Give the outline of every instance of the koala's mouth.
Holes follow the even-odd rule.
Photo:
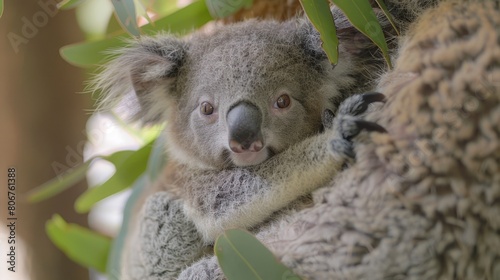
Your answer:
[[[269,158],[274,154],[271,149],[267,148],[264,148],[257,152],[244,152],[238,153],[230,152],[230,154],[229,155],[233,163],[237,166],[250,166],[259,164],[263,162]]]

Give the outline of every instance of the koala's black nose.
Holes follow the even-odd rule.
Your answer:
[[[247,102],[240,102],[230,109],[227,115],[227,123],[229,135],[229,146],[232,151],[236,153],[249,152],[259,152],[263,147],[263,140],[261,132],[262,114],[256,106]]]

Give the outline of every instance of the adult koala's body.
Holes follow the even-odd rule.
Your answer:
[[[266,243],[284,264],[306,279],[500,279],[500,31],[500,1],[447,1],[426,12],[405,36],[394,70],[384,76],[378,87],[387,95],[387,102],[377,110],[368,114],[365,119],[379,124],[387,129],[387,134],[370,134],[358,140],[356,148],[356,163],[314,194],[314,205],[292,215],[282,223],[260,234],[260,239]],[[214,258],[206,258],[184,271],[181,279],[223,279]]]
[[[271,21],[249,21],[216,29],[208,34],[197,34],[188,39],[180,39],[164,35],[153,38],[143,38],[120,52],[118,57],[111,62],[100,76],[96,86],[107,93],[104,103],[111,104],[125,97],[131,102],[137,101],[140,105],[134,113],[134,117],[149,123],[167,121],[166,133],[169,163],[163,175],[146,192],[136,205],[137,214],[132,219],[125,245],[121,279],[174,279],[187,266],[202,255],[206,246],[211,245],[223,230],[235,227],[256,230],[272,216],[287,207],[296,210],[311,201],[307,196],[311,191],[325,184],[353,155],[350,141],[363,127],[377,130],[381,127],[357,120],[356,114],[365,110],[368,103],[381,100],[381,95],[367,95],[357,98],[335,121],[327,114],[328,129],[323,132],[322,115],[325,110],[334,112],[342,100],[350,94],[371,86],[373,74],[385,65],[372,42],[356,31],[337,9],[333,9],[340,41],[340,57],[338,65],[332,67],[322,49],[318,33],[306,20],[294,20],[282,23]]]

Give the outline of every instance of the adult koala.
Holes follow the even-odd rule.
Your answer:
[[[394,69],[382,78],[378,88],[387,96],[387,102],[376,110],[366,115],[365,119],[380,124],[388,130],[385,134],[376,133],[360,135],[355,149],[357,157],[354,165],[337,176],[325,187],[314,192],[314,205],[295,214],[258,235],[285,264],[306,279],[500,279],[500,28],[500,2],[496,1],[446,1],[424,13],[405,36]],[[181,279],[223,279],[214,258],[205,258],[184,271]]]

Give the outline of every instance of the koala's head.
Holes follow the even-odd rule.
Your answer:
[[[99,77],[97,85],[107,93],[104,103],[112,103],[132,91],[131,99],[136,101],[134,116],[146,123],[167,122],[168,149],[172,158],[186,164],[203,168],[225,168],[233,166],[246,166],[258,164],[322,129],[321,116],[324,109],[334,110],[340,99],[346,96],[342,91],[353,86],[356,82],[352,74],[352,59],[345,55],[336,67],[331,65],[321,47],[319,36],[311,25],[302,22],[292,21],[281,23],[270,21],[250,21],[223,27],[208,34],[198,34],[186,39],[180,39],[170,36],[144,37],[119,52],[119,56],[110,63]]]

